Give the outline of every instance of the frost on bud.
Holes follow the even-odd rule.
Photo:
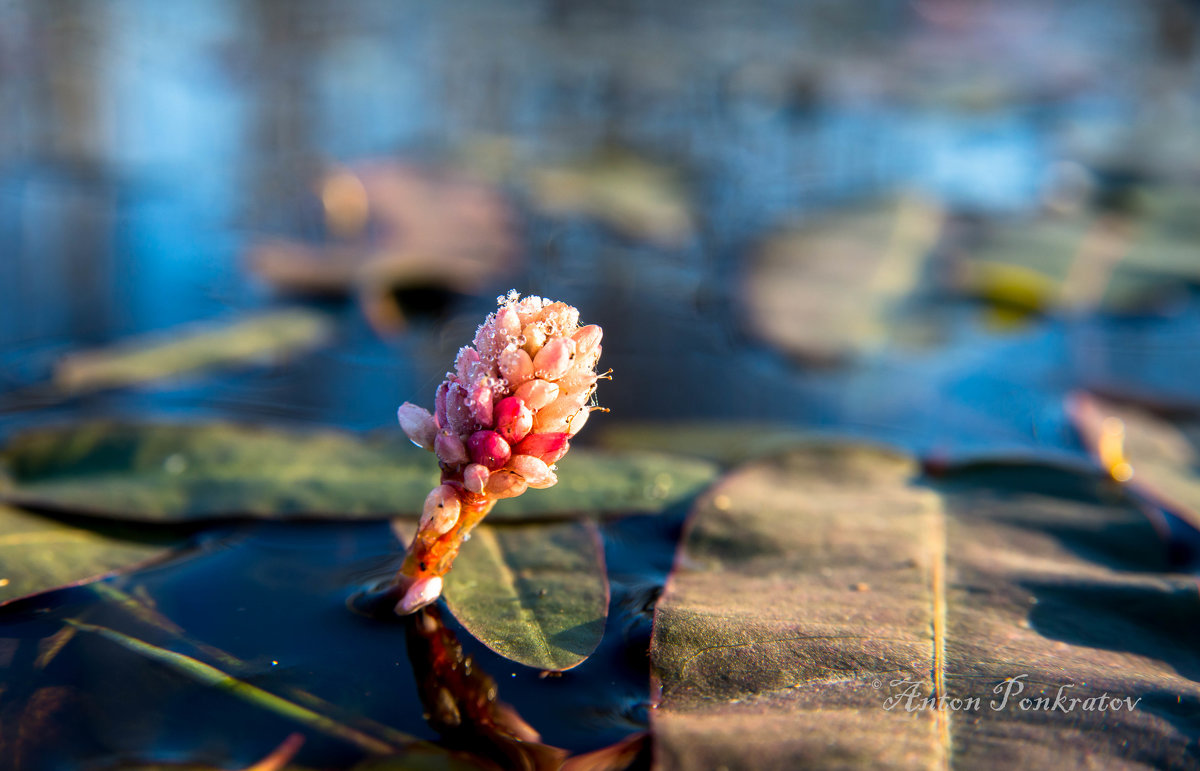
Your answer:
[[[493,471],[504,467],[511,455],[511,450],[509,445],[497,432],[489,430],[480,430],[471,435],[467,443],[467,449],[473,462],[484,466]]]
[[[480,360],[480,356],[476,350],[468,346],[465,346],[460,349],[455,361],[456,373],[461,381],[468,382],[473,375],[475,366],[479,364]]]
[[[435,452],[441,462],[446,466],[453,467],[468,462],[469,458],[462,440],[455,434],[443,428],[435,438],[434,446]]]
[[[515,396],[503,398],[494,408],[495,422],[495,430],[510,444],[516,443],[525,437],[531,429],[533,424],[533,412],[521,399]]]
[[[547,339],[547,335],[542,326],[537,323],[532,323],[525,326],[522,331],[522,336],[524,339],[523,349],[531,356],[535,356],[545,344]]]
[[[487,494],[496,499],[515,497],[521,495],[528,487],[527,481],[519,474],[506,470],[501,470],[491,474],[485,489]]]
[[[499,356],[499,369],[502,376],[512,389],[533,377],[533,360],[525,350],[517,348],[518,349],[507,350]]]
[[[511,460],[507,468],[521,475],[526,481],[529,487],[541,489],[550,487],[557,483],[557,477],[547,464],[539,458],[528,455],[516,455]]]
[[[529,409],[536,412],[556,400],[560,392],[560,385],[541,379],[532,379],[522,384],[515,392],[515,396],[523,401]]]
[[[566,374],[571,369],[575,355],[576,345],[574,341],[568,338],[557,337],[550,340],[541,348],[533,359],[534,373],[537,377],[547,380],[556,380]]]
[[[417,579],[409,587],[402,598],[395,607],[395,612],[399,615],[407,615],[436,601],[442,592],[443,578],[436,576]]]
[[[488,481],[490,475],[490,471],[486,466],[476,463],[472,463],[465,468],[463,474],[463,484],[466,489],[474,493],[482,493]]]
[[[426,409],[405,401],[398,410],[397,415],[400,426],[410,440],[416,445],[427,450],[433,449],[437,428],[434,418]]]
[[[495,326],[498,332],[508,337],[516,338],[520,335],[522,327],[522,323],[518,313],[512,306],[504,306],[496,313]]]
[[[420,532],[429,532],[439,536],[449,532],[457,523],[461,509],[461,502],[454,487],[443,484],[433,489],[425,500],[419,526]]]
[[[569,435],[564,432],[555,432],[553,433],[544,433],[530,434],[513,448],[514,454],[535,456],[548,465],[553,464],[563,457],[569,448]]]

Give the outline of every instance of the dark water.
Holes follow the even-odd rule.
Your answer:
[[[928,289],[913,300],[932,338],[830,367],[800,362],[748,333],[740,284],[748,255],[772,227],[913,188],[938,198],[957,216],[995,220],[1032,213],[1061,165],[1126,170],[1149,182],[1196,183],[1198,92],[1194,6],[1182,3],[1078,2],[972,5],[952,2],[778,3],[579,3],[367,3],[354,6],[260,1],[246,4],[114,2],[101,9],[57,3],[7,3],[0,7],[0,107],[15,118],[0,130],[0,434],[41,423],[101,416],[239,419],[391,430],[399,402],[428,403],[454,352],[509,287],[568,301],[605,329],[604,421],[749,419],[890,443],[928,455],[1078,458],[1082,452],[1061,408],[1066,393],[1084,386],[1192,409],[1200,403],[1200,294],[1180,282],[1169,301],[1140,314],[1047,314],[1001,329],[980,305]],[[584,216],[551,217],[510,189],[520,261],[471,295],[436,287],[401,287],[400,302],[414,314],[405,333],[381,338],[351,300],[310,303],[335,319],[335,342],[283,366],[246,368],[64,400],[42,389],[59,355],[134,335],[303,301],[277,293],[247,271],[247,252],[268,234],[321,243],[326,237],[309,188],[320,164],[386,157],[436,166],[478,135],[507,135],[528,157],[573,158],[616,145],[680,169],[698,223],[691,237],[672,247],[653,245]],[[394,557],[395,543],[384,525],[273,525],[201,533],[190,552],[112,583],[143,595],[188,634],[247,662],[247,679],[272,691],[292,686],[426,740],[439,736],[425,722],[404,629],[349,614],[345,596]],[[65,647],[44,671],[49,683],[80,687],[50,709],[34,769],[145,757],[251,763],[296,726],[156,667],[109,641]],[[461,632],[459,642],[545,742],[578,753],[610,744],[647,726],[649,613],[670,566],[683,510],[658,519],[634,517],[604,524],[613,603],[603,644],[588,662],[556,678],[510,664]],[[126,631],[165,647],[187,646],[99,601],[88,588],[70,588],[5,609],[2,636],[31,642],[53,634],[67,617]],[[347,742],[311,733],[300,760],[314,766],[351,764],[361,753]],[[21,643],[15,665],[31,666],[34,647]]]

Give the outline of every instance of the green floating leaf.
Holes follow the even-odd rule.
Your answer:
[[[221,325],[211,324],[191,326],[146,338],[129,340],[108,348],[69,354],[61,359],[55,367],[53,382],[60,390],[71,394],[148,383],[215,367],[225,367],[262,362],[274,362],[319,345],[328,340],[332,333],[332,323],[328,316],[310,310],[290,309]]]
[[[464,627],[492,650],[522,664],[545,670],[567,670],[581,663],[595,650],[603,635],[609,600],[609,589],[600,534],[592,521],[504,526],[480,525],[463,547],[455,565],[446,578],[445,597],[450,610]]]
[[[130,520],[169,521],[224,517],[304,517],[379,518],[419,514],[424,498],[439,481],[436,458],[404,441],[376,442],[333,431],[294,432],[222,423],[187,425],[94,423],[68,427],[36,430],[16,437],[0,454],[0,499],[22,504]],[[716,476],[716,467],[703,461],[645,453],[606,454],[576,449],[559,463],[560,484],[499,503],[491,520],[657,511],[694,496]]]
[[[907,198],[866,211],[840,214],[800,228],[787,227],[769,237],[750,261],[743,288],[743,311],[753,331],[770,343],[797,357],[822,361],[835,361],[872,351],[894,335],[897,307],[916,287],[929,254],[942,229],[942,211],[918,198]]]
[[[103,531],[79,528],[19,510],[10,506],[0,505],[0,603],[19,597],[97,578],[114,571],[126,569],[151,560],[168,552],[177,539],[161,538],[156,539],[127,540]]]
[[[952,283],[960,291],[1003,307],[1039,312],[1058,307],[1084,308],[1097,306],[1113,310],[1137,308],[1155,294],[1179,282],[1200,280],[1200,260],[1196,259],[1196,238],[1200,231],[1200,195],[1195,190],[1181,189],[1150,189],[1138,192],[1131,211],[1103,214],[1092,211],[1073,211],[985,225],[972,244],[955,254],[957,263],[950,275]]]
[[[1079,489],[1068,497],[1030,490],[1020,469],[939,481],[937,488],[912,482],[918,466],[908,457],[865,447],[827,444],[752,463],[728,475],[699,501],[686,528],[680,558],[656,611],[651,655],[662,696],[651,717],[659,768],[745,767],[752,746],[754,768],[947,767],[976,768],[1188,765],[1200,701],[1200,633],[1195,622],[1200,601],[1192,578],[1168,574],[1160,540],[1133,506],[1105,503],[1092,477],[1063,473]],[[1050,708],[1063,685],[1070,710]]]

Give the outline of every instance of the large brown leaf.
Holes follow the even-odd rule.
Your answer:
[[[743,466],[702,497],[691,518],[674,573],[656,612],[652,657],[662,693],[652,719],[661,767],[796,768],[929,767],[1000,768],[1196,766],[1197,707],[1200,703],[1200,599],[1193,578],[1163,573],[1162,545],[1141,515],[1127,504],[1102,502],[1088,477],[1059,471],[1054,495],[1032,491],[1020,469],[994,470],[942,481],[936,489],[913,482],[917,466],[906,457],[862,446],[815,446]],[[1060,685],[1073,710],[1021,709],[1020,698],[1056,697]],[[1133,710],[1085,710],[1083,700],[1104,695],[1136,702]],[[1024,690],[997,710],[1008,679]]]

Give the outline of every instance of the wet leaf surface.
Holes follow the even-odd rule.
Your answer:
[[[876,349],[891,337],[901,304],[916,287],[931,250],[942,228],[942,212],[936,206],[915,198],[907,198],[875,208],[833,215],[804,226],[784,228],[769,236],[748,262],[742,289],[743,316],[755,334],[788,354],[821,363],[837,361]]]
[[[63,392],[74,394],[104,389],[143,384],[180,377],[208,369],[266,363],[275,363],[321,345],[332,337],[333,325],[329,317],[316,311],[297,308],[250,317],[224,324],[197,325],[156,334],[149,338],[128,340],[106,348],[68,354],[57,362],[52,383]]]
[[[0,498],[29,506],[133,520],[168,521],[239,517],[385,518],[398,515],[415,515],[439,477],[435,458],[404,440],[374,441],[335,431],[296,432],[223,423],[185,425],[94,423],[25,433],[13,438],[0,455],[8,480],[0,479]],[[659,510],[695,495],[716,476],[716,467],[702,461],[649,453],[610,454],[577,449],[559,463],[559,485],[502,503],[491,516],[492,520]]]
[[[1165,548],[1143,516],[1130,503],[1105,497],[1105,487],[1092,477],[1063,471],[1033,483],[1021,468],[967,471],[930,485],[917,480],[915,463],[902,456],[860,445],[826,445],[753,462],[732,473],[697,502],[675,568],[656,614],[652,656],[662,694],[653,718],[659,763],[666,768],[721,764],[734,768],[954,767],[977,768],[1094,763],[1157,767],[1194,764],[1200,682],[1200,598],[1193,578],[1167,572]],[[995,709],[1010,677],[1025,686],[1016,699],[1045,697],[1051,706],[1062,685],[1074,709],[1023,709],[1018,701]],[[1103,695],[1136,703],[1132,710],[1086,708],[1083,700]]]
[[[579,665],[595,650],[603,636],[609,601],[609,587],[600,537],[595,525],[587,521],[524,526],[481,525],[463,548],[458,562],[446,579],[445,594],[448,607],[462,625],[495,652],[522,664],[542,670],[561,671]]]
[[[0,504],[0,602],[69,584],[88,581],[114,571],[131,568],[166,554],[183,537],[131,532],[129,528],[83,528]]]

